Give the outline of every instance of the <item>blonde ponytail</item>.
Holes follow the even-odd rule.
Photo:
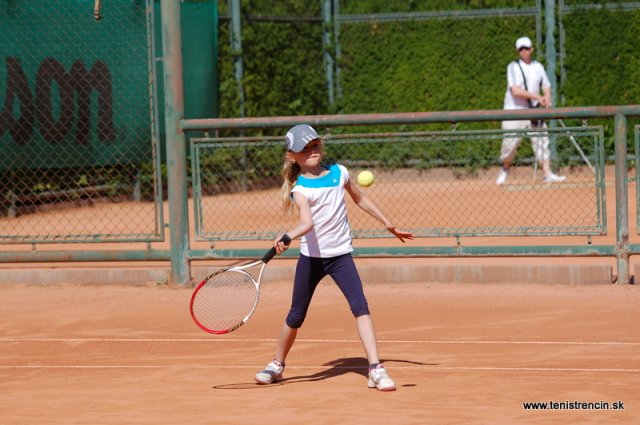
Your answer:
[[[292,209],[294,204],[291,194],[291,191],[301,171],[300,166],[296,163],[291,161],[288,154],[286,153],[282,173],[283,179],[283,183],[281,187],[281,193],[284,211],[289,213]]]

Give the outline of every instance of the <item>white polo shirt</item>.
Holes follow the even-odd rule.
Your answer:
[[[307,178],[303,176],[299,176],[291,192],[301,192],[307,199],[310,207],[313,225],[311,230],[301,237],[300,254],[311,257],[329,258],[353,252],[351,232],[346,211],[345,194],[345,185],[350,178],[347,169],[341,165],[335,164],[328,167],[329,173],[317,178]]]
[[[527,86],[526,88],[528,92],[533,93],[540,94],[540,89],[550,87],[550,82],[543,66],[538,62],[533,60],[528,64],[521,60],[510,62],[507,68],[507,88],[504,100],[504,109],[510,110],[513,109],[526,109],[529,107],[527,99],[517,96],[512,95],[510,87],[517,86],[525,90],[525,85],[523,75],[526,76]],[[539,102],[531,101],[534,106]],[[522,72],[518,64],[522,67]]]

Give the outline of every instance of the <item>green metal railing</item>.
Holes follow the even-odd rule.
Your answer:
[[[636,188],[635,194],[636,212],[636,226],[637,234],[640,234],[640,188],[637,186],[640,182],[640,125],[636,125],[634,128],[634,168],[635,172],[634,177]]]
[[[279,137],[250,136],[250,132],[268,128],[284,131],[290,126],[304,122],[335,132],[327,134],[327,155],[343,162],[353,171],[363,168],[374,168],[381,177],[368,194],[383,203],[385,197],[425,197],[423,201],[413,203],[414,211],[399,202],[388,212],[407,221],[417,234],[426,237],[448,237],[456,239],[450,246],[431,246],[414,242],[401,247],[381,246],[356,248],[355,256],[463,257],[492,256],[512,257],[527,256],[547,256],[614,257],[617,262],[618,283],[630,283],[629,256],[640,253],[640,244],[631,243],[629,236],[627,132],[627,117],[640,116],[640,105],[584,108],[562,108],[549,110],[436,112],[424,113],[284,117],[236,119],[177,120],[183,131],[237,131],[238,137],[200,137],[192,140],[192,164],[191,168],[196,240],[208,241],[249,239],[264,241],[285,228],[292,218],[272,221],[269,217],[279,211],[277,188],[280,182],[277,172],[281,164],[283,151]],[[499,142],[506,133],[501,130],[477,130],[377,132],[363,133],[361,128],[384,125],[421,126],[432,123],[457,123],[532,118],[563,118],[568,119],[613,118],[615,135],[615,178],[605,176],[602,127],[596,126],[546,129],[555,140],[561,158],[554,165],[572,172],[568,181],[557,185],[545,185],[531,178],[531,154],[526,154],[526,140],[521,148],[523,172],[505,187],[497,189],[494,182]],[[190,266],[192,261],[209,259],[257,257],[262,253],[264,242],[247,249],[194,249],[190,246],[186,147],[182,131],[177,131],[167,145],[169,184],[169,229],[172,236],[168,249],[55,251],[0,251],[0,262],[118,261],[172,261],[171,283],[184,285],[191,281]],[[537,203],[544,204],[551,194],[566,196],[579,194],[577,207],[540,224],[530,225],[541,216],[540,211],[506,226],[507,220],[499,217],[493,224],[464,222],[471,216],[482,212],[483,220],[496,219],[492,203],[509,196],[533,196]],[[415,155],[390,168],[372,154],[386,147],[414,152],[432,149],[454,150],[457,143],[479,143],[487,147],[487,157],[470,161],[461,155],[446,159]],[[472,183],[482,185],[487,192],[476,194],[473,188],[465,194],[473,207],[456,214],[435,215],[433,211],[451,208],[447,196],[453,188],[463,190]],[[257,181],[236,172],[247,169],[240,162],[226,160],[243,151],[247,161],[265,157],[254,154],[262,149],[269,151],[267,162],[258,169],[259,175],[275,171],[266,181]],[[389,177],[406,171],[412,167],[429,176],[430,193],[403,192],[406,182]],[[488,235],[525,238],[528,244],[501,244],[501,239],[482,245],[466,244],[462,238]],[[375,225],[354,214],[352,220],[356,237],[375,238],[383,236]],[[545,236],[585,237],[585,243],[556,245],[532,244],[532,235],[544,242]],[[260,228],[243,226],[241,213],[253,210],[268,217]],[[610,232],[607,218],[606,191],[615,190],[615,232]],[[226,217],[224,204],[215,204],[227,195],[249,201]],[[615,233],[615,241],[593,245],[591,238]],[[266,192],[261,201],[274,202],[273,208],[251,203],[252,196]],[[214,173],[224,171],[217,160],[232,166],[226,169],[237,173],[221,179]],[[635,126],[635,161],[638,162],[640,130]],[[573,143],[577,143],[592,167],[587,166]],[[230,223],[239,226],[235,231],[224,230]],[[293,248],[284,254],[291,257],[298,254]],[[428,203],[436,209],[424,214]],[[346,131],[355,126],[359,132],[350,134]],[[477,160],[478,168],[469,168]],[[441,220],[437,227],[431,223]]]
[[[414,246],[391,248],[360,248],[355,250],[355,255],[368,256],[467,256],[614,256],[617,261],[618,282],[627,284],[630,280],[629,269],[629,256],[640,252],[640,247],[629,243],[629,217],[627,193],[627,117],[640,116],[640,105],[508,111],[502,110],[386,114],[364,114],[348,115],[227,119],[182,120],[179,126],[185,131],[251,130],[273,128],[285,129],[296,124],[307,123],[322,128],[375,125],[420,125],[434,123],[461,123],[479,121],[517,120],[538,118],[547,119],[566,119],[613,118],[615,133],[615,193],[616,229],[615,243],[608,245],[592,245],[589,239],[586,245],[539,246],[466,246],[436,247]],[[557,232],[565,235],[586,234],[602,234],[606,228],[605,204],[600,202],[605,186],[602,169],[604,162],[601,149],[595,148],[599,154],[592,158],[596,165],[593,183],[594,190],[596,226],[588,232],[578,232],[564,228]],[[222,252],[189,250],[190,259],[216,258]],[[210,149],[215,140],[200,139],[193,149]],[[232,250],[232,256],[256,256],[257,250]],[[566,133],[572,129],[548,129],[557,138],[563,134],[575,138],[576,134]],[[485,234],[484,229],[468,229],[467,236]],[[448,132],[441,136],[456,138],[462,137],[455,132]],[[584,131],[601,135],[601,129],[588,128]],[[196,206],[201,221],[203,213],[202,204]],[[526,234],[527,230],[521,228],[514,234]],[[197,194],[195,202],[202,202],[201,194]],[[288,255],[297,255],[296,251],[289,250]],[[239,141],[239,146],[246,146],[245,141]],[[448,236],[457,234],[455,228]],[[196,147],[201,141],[204,146]],[[196,193],[202,188],[196,187]],[[265,236],[273,233],[265,232]]]

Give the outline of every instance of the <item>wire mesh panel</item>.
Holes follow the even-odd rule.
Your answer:
[[[635,174],[634,174],[636,189],[636,230],[637,234],[640,234],[640,189],[638,185],[640,184],[640,125],[635,125],[634,128],[634,166]]]
[[[272,137],[241,138],[204,138],[192,139],[192,174],[195,217],[196,240],[222,240],[267,239],[274,237],[276,232],[286,227],[290,220],[283,212],[281,198],[277,189],[282,182],[280,175],[283,158],[282,142]]]
[[[0,242],[7,243],[148,240],[162,240],[161,195],[154,113],[153,67],[150,58],[152,11],[144,0],[109,2],[102,10],[103,19],[98,22],[93,19],[93,2],[71,0],[63,2],[15,1],[0,3],[0,108]]]
[[[339,163],[347,167],[353,180],[362,169],[372,171],[375,177],[374,185],[360,189],[378,205],[398,226],[424,237],[499,235],[604,235],[607,229],[605,191],[607,183],[604,172],[603,131],[601,127],[568,127],[533,130],[495,130],[383,133],[326,135],[324,149],[326,163]],[[283,144],[278,138],[263,137],[196,138],[193,142],[192,151],[196,233],[199,240],[269,239],[292,226],[297,217],[283,214],[280,175],[284,158]],[[556,143],[558,153],[552,164],[555,171],[568,174],[565,182],[545,183],[542,172],[536,170],[528,137],[546,135]],[[394,237],[376,221],[347,200],[354,238]],[[516,136],[524,138],[506,184],[496,185],[498,159],[503,138]]]

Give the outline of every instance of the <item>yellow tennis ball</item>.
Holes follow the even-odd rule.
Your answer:
[[[367,187],[371,185],[374,181],[374,176],[372,172],[368,171],[363,171],[358,174],[357,181],[358,184],[363,187]]]

